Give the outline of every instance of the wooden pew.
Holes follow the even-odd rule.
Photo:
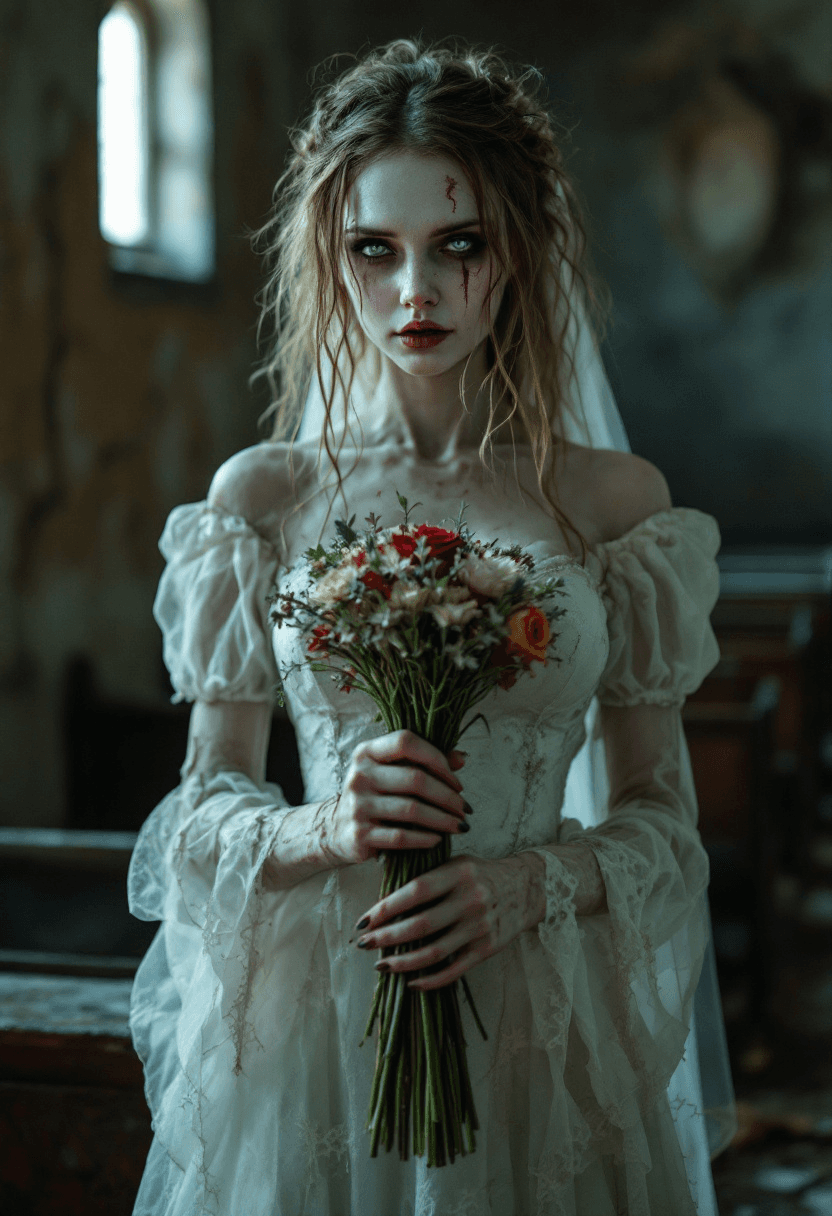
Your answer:
[[[775,953],[774,886],[776,871],[775,823],[776,811],[772,772],[773,728],[781,690],[773,676],[756,682],[749,696],[723,694],[717,699],[688,701],[682,713],[699,804],[699,828],[711,861],[710,901],[716,954],[723,972],[745,973],[747,980],[747,1014],[754,1023],[765,1022],[772,984]]]

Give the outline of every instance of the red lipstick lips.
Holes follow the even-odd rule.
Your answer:
[[[410,321],[398,334],[405,346],[410,349],[421,350],[436,346],[448,336],[452,331],[428,320]]]

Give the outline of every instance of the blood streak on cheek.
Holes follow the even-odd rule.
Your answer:
[[[464,295],[466,307],[467,307],[469,298],[468,292],[470,272],[464,261],[461,262],[462,271],[462,279]]]
[[[457,181],[448,175],[446,178],[447,185],[445,195],[452,204],[453,211],[455,214],[457,203],[453,192],[457,185]]]

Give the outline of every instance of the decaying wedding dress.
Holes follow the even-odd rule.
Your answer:
[[[697,509],[674,508],[652,515],[618,539],[592,548],[585,566],[540,541],[530,550],[564,585],[556,662],[481,705],[485,718],[466,733],[465,796],[475,809],[468,836],[452,838],[452,849],[494,859],[534,848],[546,859],[546,919],[466,976],[489,1037],[484,1043],[463,1003],[469,1065],[480,1123],[476,1152],[441,1170],[392,1154],[370,1159],[366,1124],[374,1045],[359,1047],[376,978],[372,959],[348,944],[356,920],[377,898],[380,869],[374,861],[316,875],[287,890],[271,890],[263,869],[291,808],[278,787],[232,766],[196,770],[153,811],[140,834],[129,873],[132,914],[163,923],[136,977],[130,1026],[143,1063],[155,1134],[137,1204],[137,1216],[488,1216],[713,1216],[715,1209],[691,1017],[708,936],[707,859],[697,832],[697,807],[679,708],[718,660],[718,647],[708,620],[718,593],[717,522]],[[271,702],[278,678],[300,655],[295,631],[269,629],[266,599],[274,586],[303,585],[303,566],[282,550],[277,513],[249,520],[197,502],[173,510],[160,544],[167,561],[155,607],[178,700]],[[383,732],[362,694],[340,694],[327,675],[304,670],[286,675],[285,698],[297,740],[308,803],[336,794],[355,744]],[[563,815],[570,765],[587,737],[587,709],[597,703],[594,737],[606,750],[612,787],[593,827]],[[547,846],[573,840],[590,845],[603,873],[608,911],[577,917],[573,881]]]

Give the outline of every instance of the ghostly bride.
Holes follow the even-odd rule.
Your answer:
[[[195,703],[182,781],[147,818],[132,857],[128,892],[133,915],[162,923],[134,982],[131,1017],[155,1133],[135,1209],[137,1216],[614,1216],[717,1216],[709,1160],[731,1140],[735,1116],[707,911],[708,861],[697,830],[697,803],[679,711],[719,658],[708,617],[718,594],[718,524],[702,511],[672,506],[660,471],[630,452],[594,337],[597,296],[583,261],[583,224],[535,73],[518,74],[489,52],[397,42],[369,53],[319,91],[308,123],[297,131],[264,238],[273,262],[262,314],[275,331],[266,371],[274,390],[275,436],[236,455],[217,472],[205,501],[175,508],[159,543],[167,562],[154,606],[177,699]],[[298,664],[298,639],[269,627],[268,596],[303,579],[302,554],[343,514],[397,523],[397,491],[437,524],[466,506],[473,531],[524,545],[564,580],[558,663],[489,696],[459,751],[445,758],[414,737],[385,735],[368,702]],[[464,1026],[479,1124],[475,1151],[440,1169],[393,1154],[370,1157],[365,1125],[374,1057],[361,1040],[376,976],[373,948],[423,937],[426,923],[439,933],[436,984],[465,974],[489,1039]],[[453,831],[442,896],[395,923],[378,907],[378,850],[435,843],[431,829]],[[304,804],[294,808],[264,771],[274,695],[280,679],[304,774]]]

